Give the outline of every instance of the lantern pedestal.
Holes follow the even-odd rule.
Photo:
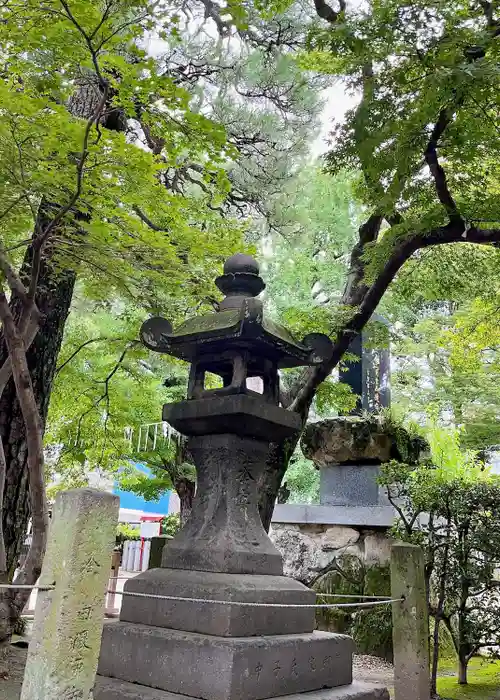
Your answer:
[[[284,576],[238,575],[161,568],[149,570],[126,582],[125,590],[130,593],[148,594],[152,597],[126,595],[123,600],[120,619],[127,622],[137,623],[222,637],[237,637],[285,634],[298,634],[312,631],[315,624],[315,612],[313,608],[253,607],[253,603],[296,605],[310,605],[315,603],[315,593],[299,582]],[[195,599],[199,602],[178,600],[178,598]],[[155,596],[170,596],[175,599],[155,598]]]
[[[263,528],[258,509],[257,482],[264,469],[269,449],[269,443],[231,434],[221,434],[189,438],[188,449],[197,467],[197,492],[194,499],[192,512],[185,526],[164,549],[162,567],[236,574],[260,574],[283,575],[282,557]]]

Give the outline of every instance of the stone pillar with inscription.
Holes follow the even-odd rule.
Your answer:
[[[298,343],[287,330],[268,319],[257,296],[265,288],[256,261],[239,253],[228,260],[216,284],[225,295],[217,313],[188,320],[174,331],[169,322],[159,317],[148,320],[141,329],[142,342],[151,349],[191,362],[187,400],[164,406],[163,419],[188,438],[187,448],[197,467],[197,490],[190,518],[178,534],[164,546],[161,565],[126,582],[120,620],[105,624],[98,674],[94,691],[94,700],[186,700],[186,696],[206,700],[261,700],[317,690],[316,700],[363,700],[388,699],[387,691],[352,684],[353,641],[343,635],[315,631],[315,593],[300,583],[283,575],[282,558],[263,528],[258,511],[257,483],[266,463],[271,442],[294,436],[301,428],[300,416],[279,406],[279,368],[319,364],[329,357],[333,347],[326,336],[311,333]]]
[[[55,588],[39,592],[32,635],[22,689],[21,700],[89,700],[96,672],[102,633],[106,589],[108,584],[111,556],[115,542],[118,517],[119,499],[114,495],[92,489],[79,489],[59,493],[56,498],[48,544],[39,585]]]
[[[425,576],[425,561],[423,552],[419,547],[405,543],[397,543],[392,547],[391,562],[391,590],[393,599],[402,598],[401,602],[393,603],[394,682],[395,700],[428,700],[430,695],[429,652],[429,620]]]

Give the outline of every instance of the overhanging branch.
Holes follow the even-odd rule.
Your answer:
[[[299,413],[305,418],[318,387],[330,374],[340,361],[353,339],[364,327],[371,317],[389,286],[404,264],[417,250],[435,245],[464,242],[500,247],[500,229],[490,229],[466,228],[464,223],[460,220],[424,233],[416,234],[403,240],[397,245],[373,284],[369,287],[352,317],[338,333],[334,343],[332,357],[328,362],[314,368],[307,370],[300,387],[289,409]]]

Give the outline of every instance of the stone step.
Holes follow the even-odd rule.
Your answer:
[[[120,617],[122,621],[130,622],[218,636],[236,637],[303,633],[312,632],[315,626],[315,608],[274,608],[246,606],[228,603],[224,605],[209,602],[199,603],[187,601],[124,595]],[[138,592],[144,594],[213,600],[300,605],[315,604],[315,593],[302,584],[288,577],[215,573],[163,568],[149,570],[127,581],[124,588],[125,592]]]
[[[354,647],[352,639],[343,635],[321,632],[277,636],[234,638],[212,636],[118,621],[105,622],[98,671],[100,675],[206,700],[262,700],[278,696],[346,685],[352,683],[352,658]]]
[[[114,679],[97,676],[94,691],[94,700],[193,700],[187,696],[150,688]],[[354,682],[350,685],[337,688],[283,696],[273,699],[276,700],[389,700],[389,694],[386,688],[363,683]]]

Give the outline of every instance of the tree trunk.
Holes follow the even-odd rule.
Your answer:
[[[12,378],[0,398],[0,437],[3,441],[6,460],[6,473],[2,513],[8,577],[11,581],[17,566],[26,535],[30,512],[28,455],[26,429]],[[62,341],[64,328],[69,311],[75,282],[75,272],[56,273],[53,263],[53,251],[48,250],[42,261],[36,302],[42,316],[42,326],[27,353],[27,360],[43,434],[45,426],[58,355]],[[5,595],[0,597],[0,609],[4,610],[0,618],[0,641],[11,636],[11,630],[17,619],[16,611],[10,604],[13,595]],[[4,344],[0,350],[0,365],[5,360],[7,354]],[[11,304],[16,317],[18,316],[18,302],[14,299]],[[29,265],[31,254],[31,248],[26,253],[24,264]]]
[[[439,656],[439,631],[441,620],[439,617],[436,617],[434,621],[433,644],[432,654],[431,673],[430,683],[431,697],[437,696],[437,679]]]
[[[449,505],[447,503],[447,525],[445,533],[445,545],[442,556],[442,562],[439,580],[439,589],[438,602],[435,617],[435,623],[433,639],[433,648],[431,672],[431,697],[437,695],[437,679],[439,656],[439,630],[444,614],[446,598],[446,589],[448,581],[448,566],[452,519]],[[429,518],[429,527],[434,524],[434,518]]]
[[[196,484],[187,478],[183,477],[180,477],[174,480],[174,486],[180,501],[180,524],[182,528],[185,525],[191,513]]]
[[[468,685],[467,671],[468,673],[468,660],[467,655],[459,654],[458,667],[458,683],[461,685]]]
[[[42,316],[42,325],[27,353],[27,359],[42,427],[44,432],[57,358],[62,342],[64,328],[69,311],[75,282],[75,272],[55,272],[53,249],[48,249],[42,260],[36,302]],[[27,467],[27,454],[26,431],[12,378],[0,398],[0,435],[3,441],[6,459],[6,479],[3,503],[3,524],[7,563],[7,570],[12,574],[17,565],[30,516],[29,495],[29,475]],[[23,267],[28,268],[32,254],[30,248],[26,254]],[[0,352],[0,365],[8,355],[4,345]],[[18,301],[12,300],[14,314],[18,317]]]
[[[260,478],[258,483],[259,503],[259,509],[262,522],[266,532],[269,532],[274,508],[283,479],[287,470],[290,459],[294,451],[300,437],[300,435],[293,439],[285,441],[282,443],[272,443],[271,446],[265,470]]]

